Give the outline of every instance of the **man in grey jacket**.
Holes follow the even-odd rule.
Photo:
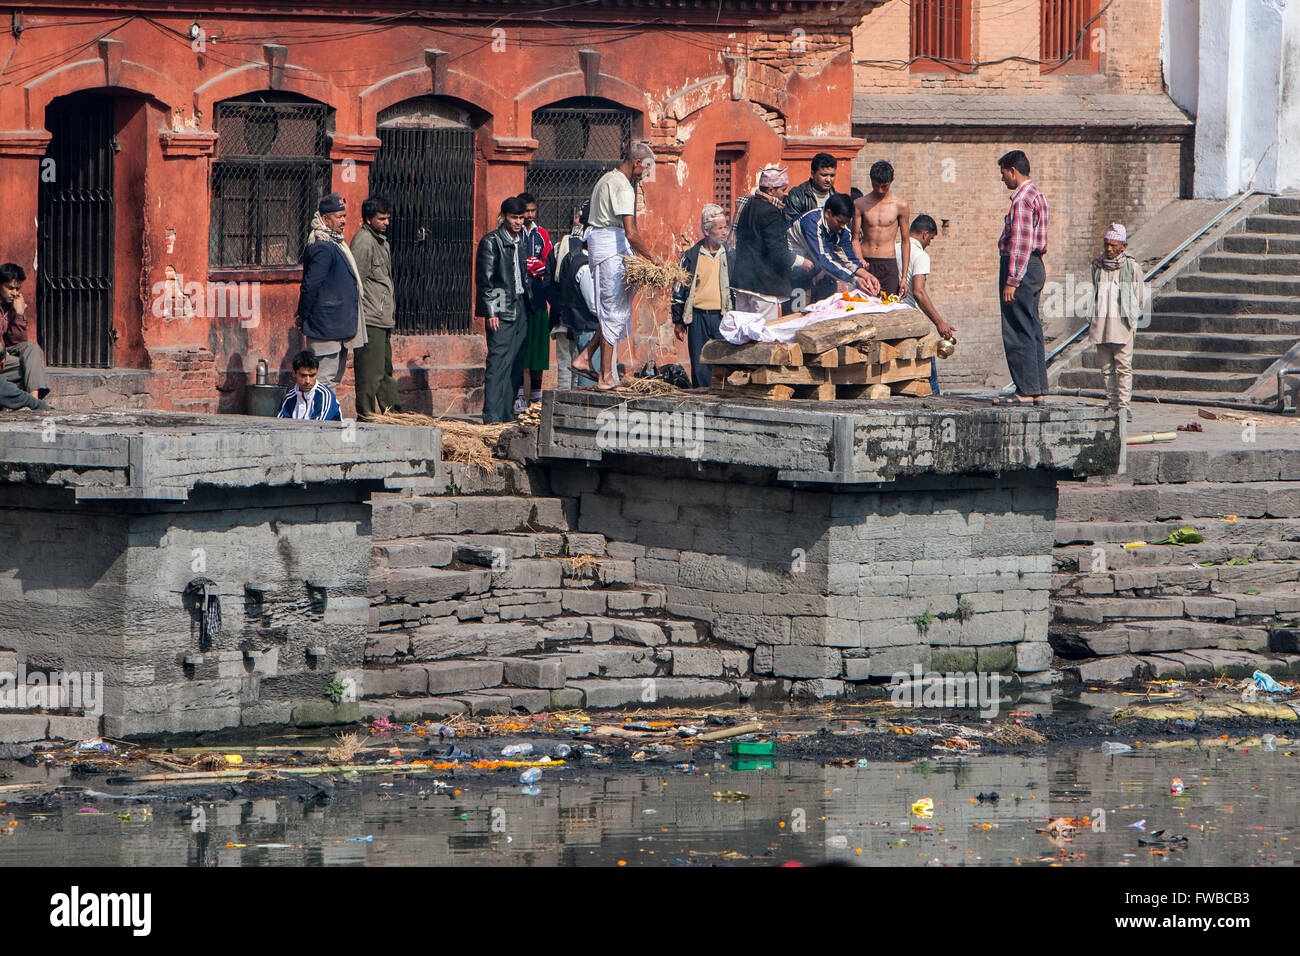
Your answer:
[[[391,337],[395,328],[394,301],[390,245],[386,235],[391,219],[391,206],[385,198],[372,196],[362,203],[363,225],[352,238],[350,245],[362,284],[362,316],[366,325],[367,343],[355,354],[356,400],[357,418],[364,420],[378,412],[400,411],[398,388],[393,373]]]

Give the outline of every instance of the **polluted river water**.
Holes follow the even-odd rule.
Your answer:
[[[795,759],[733,756],[732,741],[654,755],[641,762],[584,759],[544,767],[531,786],[520,782],[520,770],[339,774],[289,780],[242,780],[185,787],[118,783],[45,765],[13,765],[0,798],[0,865],[207,866],[445,865],[450,866],[743,866],[802,865],[983,866],[1032,865],[1154,867],[1294,864],[1300,795],[1300,743],[1265,731],[1148,741],[1125,752],[1094,737],[1011,754],[934,754],[911,760],[805,756]]]

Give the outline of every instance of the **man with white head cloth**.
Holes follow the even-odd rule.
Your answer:
[[[591,360],[597,348],[601,348],[601,365],[597,388],[604,390],[622,389],[617,377],[616,346],[628,333],[632,315],[633,292],[625,284],[626,265],[623,256],[634,253],[648,260],[654,261],[636,225],[636,185],[653,168],[655,157],[648,143],[638,142],[630,147],[621,164],[601,177],[593,190],[588,221],[587,246],[597,294],[596,310],[601,332],[572,361],[572,370],[583,373],[592,373]]]

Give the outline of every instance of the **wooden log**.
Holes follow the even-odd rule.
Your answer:
[[[781,401],[790,399],[794,393],[794,387],[782,384],[734,386],[723,384],[717,393],[723,397],[758,399]]]
[[[750,373],[749,384],[761,385],[785,384],[790,385],[813,385],[826,382],[829,369],[803,366],[785,367],[765,367],[758,368]]]
[[[928,379],[917,378],[910,381],[893,383],[890,387],[892,394],[919,397],[929,396],[933,393]]]
[[[813,355],[804,355],[804,362],[806,366],[825,368],[836,367],[842,363],[839,357],[845,346],[842,346],[837,349],[832,349],[822,353]]]
[[[837,396],[836,390],[837,386],[827,381],[816,385],[800,385],[795,387],[795,399],[823,401],[834,401]]]
[[[876,328],[876,341],[887,341],[924,336],[935,327],[919,310],[909,309],[870,316]]]
[[[705,343],[701,352],[701,359],[702,364],[727,365],[776,365],[787,366],[803,364],[803,356],[798,344],[776,343],[748,343],[744,345],[736,346],[722,340],[715,339]]]
[[[745,385],[750,383],[751,379],[751,372],[746,369],[735,369],[722,376],[722,373],[726,371],[728,367],[724,366],[720,366],[713,372],[714,378],[721,376],[726,384],[735,385]]]
[[[918,343],[917,358],[919,360],[934,358],[937,356],[940,337],[937,331],[932,329],[930,333],[921,338]]]
[[[799,330],[796,334],[796,342],[805,355],[821,353],[843,344],[872,337],[875,333],[874,325],[864,326],[856,317],[843,317],[818,322]]]
[[[910,361],[915,360],[920,339],[916,337],[910,337],[905,339],[900,340],[890,343],[896,351],[895,358]]]
[[[892,394],[890,386],[882,384],[860,385],[836,385],[837,398],[849,400],[879,400],[889,398]]]
[[[830,381],[836,384],[886,384],[923,377],[929,378],[929,361],[922,363],[898,359],[891,362],[854,365],[827,370]]]
[[[851,362],[842,359],[839,365],[856,364],[864,362],[870,364],[880,364],[892,361],[900,357],[899,351],[894,343],[874,341],[863,346],[852,345],[843,347],[846,351],[852,349],[856,356],[855,360]]]

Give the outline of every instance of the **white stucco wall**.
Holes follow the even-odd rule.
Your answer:
[[[1181,108],[1193,116],[1197,113],[1199,46],[1199,9],[1201,0],[1163,0],[1162,10],[1161,58],[1164,81],[1171,99]]]
[[[1275,150],[1278,154],[1277,185],[1278,190],[1300,189],[1300,3],[1292,2],[1285,13],[1282,52],[1282,77],[1279,114],[1279,145]]]

